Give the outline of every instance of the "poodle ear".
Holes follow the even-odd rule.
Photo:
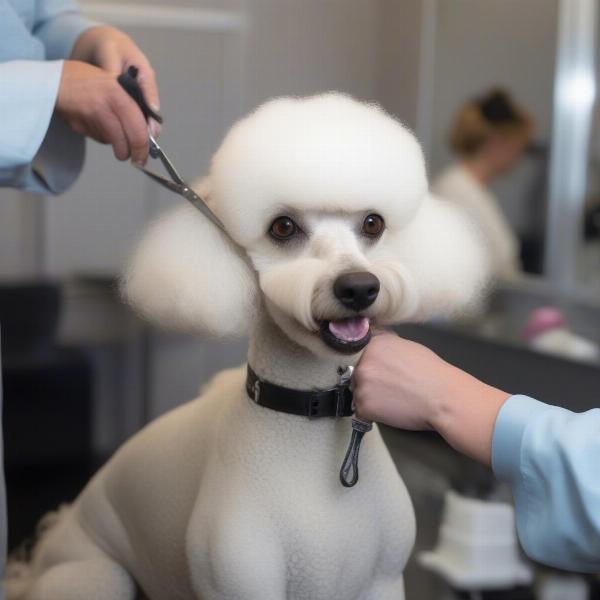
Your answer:
[[[192,206],[185,204],[167,213],[150,226],[135,251],[122,283],[123,296],[140,314],[159,325],[180,332],[205,334],[221,337],[237,336],[247,333],[256,305],[257,286],[255,273],[250,267],[246,256],[232,243],[230,239]]]
[[[477,310],[485,289],[490,280],[490,259],[487,246],[472,220],[463,210],[447,201],[428,194],[414,218],[403,231],[398,233],[398,248],[403,264],[407,266],[411,274],[417,298],[416,317],[421,319]]]

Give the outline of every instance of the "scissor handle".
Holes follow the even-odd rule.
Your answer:
[[[146,101],[142,90],[137,79],[138,72],[139,72],[138,68],[132,65],[128,68],[126,72],[122,74],[117,78],[118,82],[129,95],[137,104],[144,115],[146,122],[150,117],[159,123],[163,124],[163,117],[151,108]]]

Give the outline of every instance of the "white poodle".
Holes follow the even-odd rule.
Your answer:
[[[286,98],[270,101],[234,126],[214,157],[210,173],[200,190],[227,229],[227,236],[191,206],[181,206],[156,222],[142,239],[126,278],[126,296],[141,313],[164,326],[218,336],[250,335],[248,386],[246,366],[220,373],[195,400],[154,421],[124,445],[98,473],[71,506],[61,511],[36,545],[29,565],[12,565],[13,576],[8,578],[8,600],[133,600],[139,587],[150,600],[198,599],[241,600],[397,600],[404,597],[402,574],[413,544],[415,527],[411,502],[376,427],[365,436],[360,457],[360,479],[355,487],[343,487],[338,476],[352,430],[347,391],[340,384],[338,368],[356,364],[375,327],[463,308],[481,288],[487,268],[478,240],[461,213],[429,195],[422,153],[414,135],[379,108],[335,93],[302,99]]]

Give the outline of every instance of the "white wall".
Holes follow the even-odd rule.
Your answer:
[[[379,13],[378,61],[376,66],[377,82],[377,98],[385,108],[414,130],[416,129],[419,108],[418,103],[419,71],[421,48],[421,35],[423,8],[423,0],[381,0],[381,9]]]
[[[362,98],[374,99],[377,86],[377,53],[379,42],[379,0],[249,0],[247,4],[250,17],[245,81],[247,106],[252,107],[270,97],[286,94],[302,95],[331,90],[345,91]]]
[[[39,227],[39,210],[40,204],[43,200],[30,194],[21,193],[14,190],[0,188],[0,279],[19,279],[35,275],[39,272],[38,261],[42,241],[37,235]]]

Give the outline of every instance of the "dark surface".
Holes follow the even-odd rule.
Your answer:
[[[43,467],[34,467],[14,469],[10,468],[6,470],[8,520],[9,526],[8,531],[9,537],[8,544],[9,552],[19,546],[25,541],[32,538],[39,520],[46,514],[57,509],[63,504],[72,501],[79,493],[89,479],[93,472],[92,465],[83,461],[68,462],[48,464]]]
[[[48,465],[58,462],[78,460],[89,460],[90,454],[91,425],[92,371],[88,358],[82,351],[57,349],[53,352],[30,358],[5,356],[3,362],[5,462],[7,468],[12,468]]]
[[[433,350],[446,360],[491,385],[513,394],[525,394],[544,402],[580,412],[600,406],[600,366],[540,353],[508,342],[488,339],[454,329],[430,325],[403,325],[396,328],[396,332],[405,338],[420,342]]]
[[[61,290],[59,285],[53,282],[33,281],[16,284],[0,284],[0,321],[2,329],[2,352],[4,359],[9,356],[20,354],[30,356],[46,352],[53,347],[60,316],[61,298]]]
[[[91,432],[93,381],[92,367],[87,353],[80,349],[59,347],[55,342],[61,307],[61,291],[58,285],[46,282],[30,282],[17,285],[0,285],[0,321],[2,325],[2,351],[4,450],[7,491],[9,548],[13,548],[33,535],[37,523],[44,514],[73,499],[93,472],[91,454]]]
[[[85,355],[76,351],[58,350],[42,359],[11,361],[5,360],[3,366],[4,390],[4,430],[9,548],[13,548],[32,535],[39,520],[45,513],[74,498],[93,472],[91,461],[91,394],[92,376],[90,366]]]
[[[92,473],[91,439],[92,371],[86,355],[79,351],[58,349],[41,357],[12,359],[8,357],[3,363],[5,456],[9,533],[9,548],[13,548],[32,535],[41,516],[75,497]]]
[[[589,600],[600,600],[600,577],[599,579],[593,580],[590,583],[590,595]]]
[[[584,220],[584,234],[585,240],[596,240],[600,239],[600,204],[587,211]]]

